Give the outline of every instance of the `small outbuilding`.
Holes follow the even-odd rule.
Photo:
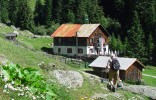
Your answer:
[[[125,58],[119,57],[117,58],[119,62],[121,67],[120,68],[119,74],[120,78],[120,79],[125,80],[130,80],[134,81],[141,80],[142,78],[142,71],[144,67],[145,69],[145,66],[135,58]],[[106,68],[108,60],[110,59],[110,57],[104,56],[100,56],[94,60],[89,66],[93,68],[94,71],[98,74],[104,73],[104,77],[107,78],[107,72],[104,71],[107,70]],[[103,72],[102,71],[103,69]]]
[[[9,33],[5,35],[5,38],[9,40],[14,41],[16,40],[17,34],[15,33]]]

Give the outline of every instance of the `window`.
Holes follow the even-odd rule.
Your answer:
[[[67,48],[67,53],[72,53],[72,48]]]
[[[61,38],[59,38],[59,44],[61,44]]]
[[[82,48],[78,48],[78,53],[82,53],[81,54],[83,53],[83,49]]]
[[[89,53],[93,53],[93,49],[88,50],[91,52]]]
[[[99,38],[97,38],[97,43],[99,43]]]
[[[61,48],[58,48],[58,54],[62,53],[61,52]]]
[[[90,43],[93,43],[93,38],[90,38]]]

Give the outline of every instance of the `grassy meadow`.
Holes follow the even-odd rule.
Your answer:
[[[78,64],[71,62],[65,63],[61,61],[60,60],[60,56],[54,55],[49,55],[44,52],[43,53],[42,47],[51,48],[50,44],[53,42],[52,38],[32,38],[32,36],[26,35],[28,33],[24,33],[24,35],[20,34],[17,38],[17,42],[12,42],[5,39],[4,38],[4,34],[9,32],[13,32],[12,28],[6,26],[6,28],[0,28],[0,41],[1,45],[0,52],[0,58],[1,56],[16,64],[18,64],[22,67],[32,67],[38,69],[42,72],[42,69],[39,68],[38,64],[42,62],[45,62],[45,64],[52,63],[56,64],[57,69],[65,69],[70,70],[70,69],[78,71],[83,75],[84,81],[83,86],[77,89],[69,89],[65,87],[62,87],[58,85],[55,85],[56,91],[55,91],[58,95],[59,96],[59,100],[63,100],[64,98],[68,98],[68,100],[89,100],[90,97],[97,93],[110,94],[111,94],[111,92],[103,88],[106,88],[106,84],[102,83],[98,80],[92,80],[88,77],[87,77],[83,74],[84,70],[91,70],[90,68],[86,68],[85,63],[86,62],[80,62],[80,64]],[[13,92],[13,91],[8,94],[9,93],[3,93],[4,84],[0,79],[0,85],[1,83],[0,90],[0,98],[6,98],[2,100],[9,100],[12,98],[18,98],[18,100],[31,100],[28,98],[23,96],[19,97],[17,92]],[[119,90],[118,89],[118,93],[122,94],[125,100],[130,99],[133,97],[139,98],[140,95],[138,93],[137,95],[127,91]],[[156,71],[155,67],[149,67],[142,72],[144,73],[154,75]],[[155,86],[154,83],[154,79],[146,77],[143,77],[143,79],[147,84],[151,86]],[[44,77],[50,76],[50,77],[53,81],[53,76],[51,75],[46,75],[49,73],[45,72],[44,72],[42,73]],[[120,99],[113,96],[109,96],[108,98],[113,100],[114,99]],[[145,98],[145,100],[149,98],[142,96],[141,97]]]

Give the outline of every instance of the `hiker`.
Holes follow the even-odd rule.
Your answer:
[[[111,58],[110,56],[111,59],[108,60],[107,67],[111,68],[110,69],[108,73],[109,79],[109,84],[111,85],[111,89],[114,93],[116,91],[118,78],[119,78],[119,71],[120,65],[115,55],[116,54],[111,54]]]

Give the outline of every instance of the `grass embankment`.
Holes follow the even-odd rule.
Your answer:
[[[156,78],[154,78],[149,76],[145,76],[143,75],[143,80],[148,86],[152,86],[156,87]],[[144,69],[143,74],[144,74],[151,75],[156,77],[156,67],[152,66],[148,66],[146,67],[148,68]]]
[[[0,43],[3,43],[1,44],[0,53],[6,56],[6,58],[13,62],[18,64],[22,66],[28,67],[29,66],[38,66],[38,64],[42,62],[48,63],[52,62],[50,63],[54,63],[59,66],[63,66],[63,64],[58,61],[55,58],[55,60],[43,55],[43,54],[33,51],[30,50],[22,47],[11,42],[3,39],[1,37],[0,39]]]
[[[44,51],[42,49],[43,47],[51,49],[52,47],[50,45],[53,41],[53,39],[49,37],[50,38],[34,38],[21,35],[20,34],[17,38],[17,40],[20,44],[21,45],[29,49],[31,49],[37,51]]]

